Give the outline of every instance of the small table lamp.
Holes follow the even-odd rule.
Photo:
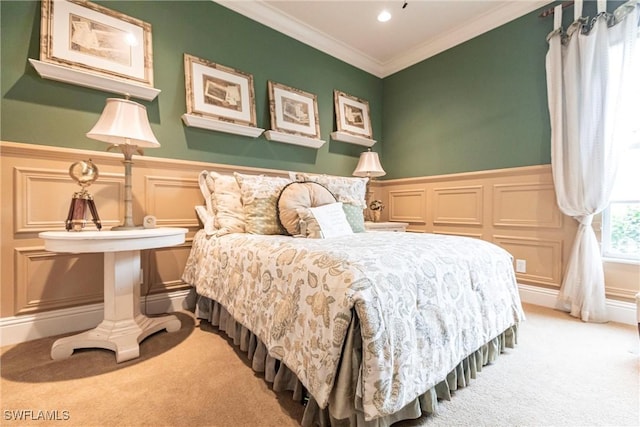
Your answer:
[[[133,163],[131,159],[134,153],[143,154],[141,148],[151,148],[160,146],[150,127],[145,107],[128,99],[108,98],[104,109],[96,124],[86,135],[87,137],[112,144],[109,149],[118,149],[124,154],[125,176],[125,212],[124,223],[120,226],[112,228],[112,230],[127,230],[141,228],[133,223],[132,192],[131,172]]]
[[[369,179],[366,185],[366,199],[367,209],[368,211],[371,195],[370,182],[373,178],[386,175],[386,173],[382,167],[378,155],[378,153],[374,152],[373,153],[370,148],[366,152],[362,152],[360,156],[359,161],[352,175],[360,177],[368,177]]]

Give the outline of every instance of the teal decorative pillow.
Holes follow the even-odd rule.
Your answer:
[[[364,217],[363,209],[359,206],[351,204],[344,203],[342,207],[344,211],[346,218],[352,229],[354,233],[358,233],[365,232]]]

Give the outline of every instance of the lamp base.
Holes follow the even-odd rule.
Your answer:
[[[121,231],[138,230],[143,229],[145,228],[141,225],[137,226],[135,225],[131,226],[122,225],[114,227],[113,227],[109,230],[114,231]]]

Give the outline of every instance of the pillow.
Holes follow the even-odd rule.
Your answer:
[[[285,234],[279,223],[276,206],[277,199],[281,191],[290,181],[288,178],[259,175],[247,175],[235,172],[233,173],[240,188],[241,197],[245,221],[245,232],[253,234],[262,234],[266,235],[281,234]]]
[[[297,210],[299,221],[300,236],[308,238],[313,238],[318,239],[323,238],[320,227],[312,212],[311,213],[310,208],[298,208]]]
[[[214,215],[210,214],[206,206],[201,205],[197,205],[195,208],[198,217],[202,224],[203,224],[206,235],[210,236],[216,234],[217,229],[215,228]]]
[[[217,231],[214,233],[218,236],[233,233],[245,233],[245,220],[240,190],[238,183],[233,175],[223,175],[216,172],[209,172],[206,182],[212,193],[212,207],[214,212],[215,224]]]
[[[276,204],[279,222],[289,235],[301,235],[299,224],[300,218],[297,211],[298,208],[309,208],[334,203],[337,201],[334,195],[321,184],[310,182],[293,182],[286,185],[280,193]]]
[[[318,238],[327,238],[336,237],[346,235],[353,234],[351,227],[347,221],[341,202],[321,206],[308,208],[299,208],[298,211],[306,226],[307,237]],[[320,228],[318,232],[316,227]]]
[[[213,196],[211,186],[207,181],[211,179],[208,177],[209,173],[206,169],[200,172],[198,179],[198,183],[205,202],[205,208],[209,213],[210,215],[214,216],[214,211],[212,205],[212,198]]]
[[[352,229],[354,233],[358,233],[365,232],[364,217],[364,213],[363,209],[359,206],[347,203],[343,203],[343,208],[346,218]]]
[[[366,185],[369,178],[351,177],[312,174],[295,172],[290,172],[289,174],[292,181],[309,181],[321,184],[327,188],[330,192],[334,194],[339,202],[351,204],[362,207],[362,209],[366,209]]]

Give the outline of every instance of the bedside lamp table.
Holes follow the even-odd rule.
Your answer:
[[[148,317],[140,313],[140,250],[172,246],[184,243],[187,228],[155,228],[120,231],[83,231],[79,232],[57,231],[42,232],[38,235],[45,241],[45,249],[52,252],[75,253],[104,253],[104,319],[96,328],[79,334],[59,339],[54,342],[51,351],[51,359],[58,360],[70,357],[75,349],[84,348],[102,348],[114,351],[118,363],[139,357],[139,343],[150,335],[163,329],[172,332],[179,330],[182,324],[175,315],[166,315],[158,317]]]
[[[405,232],[409,224],[404,222],[373,222],[365,221],[365,230],[368,232],[388,231],[399,232]]]

